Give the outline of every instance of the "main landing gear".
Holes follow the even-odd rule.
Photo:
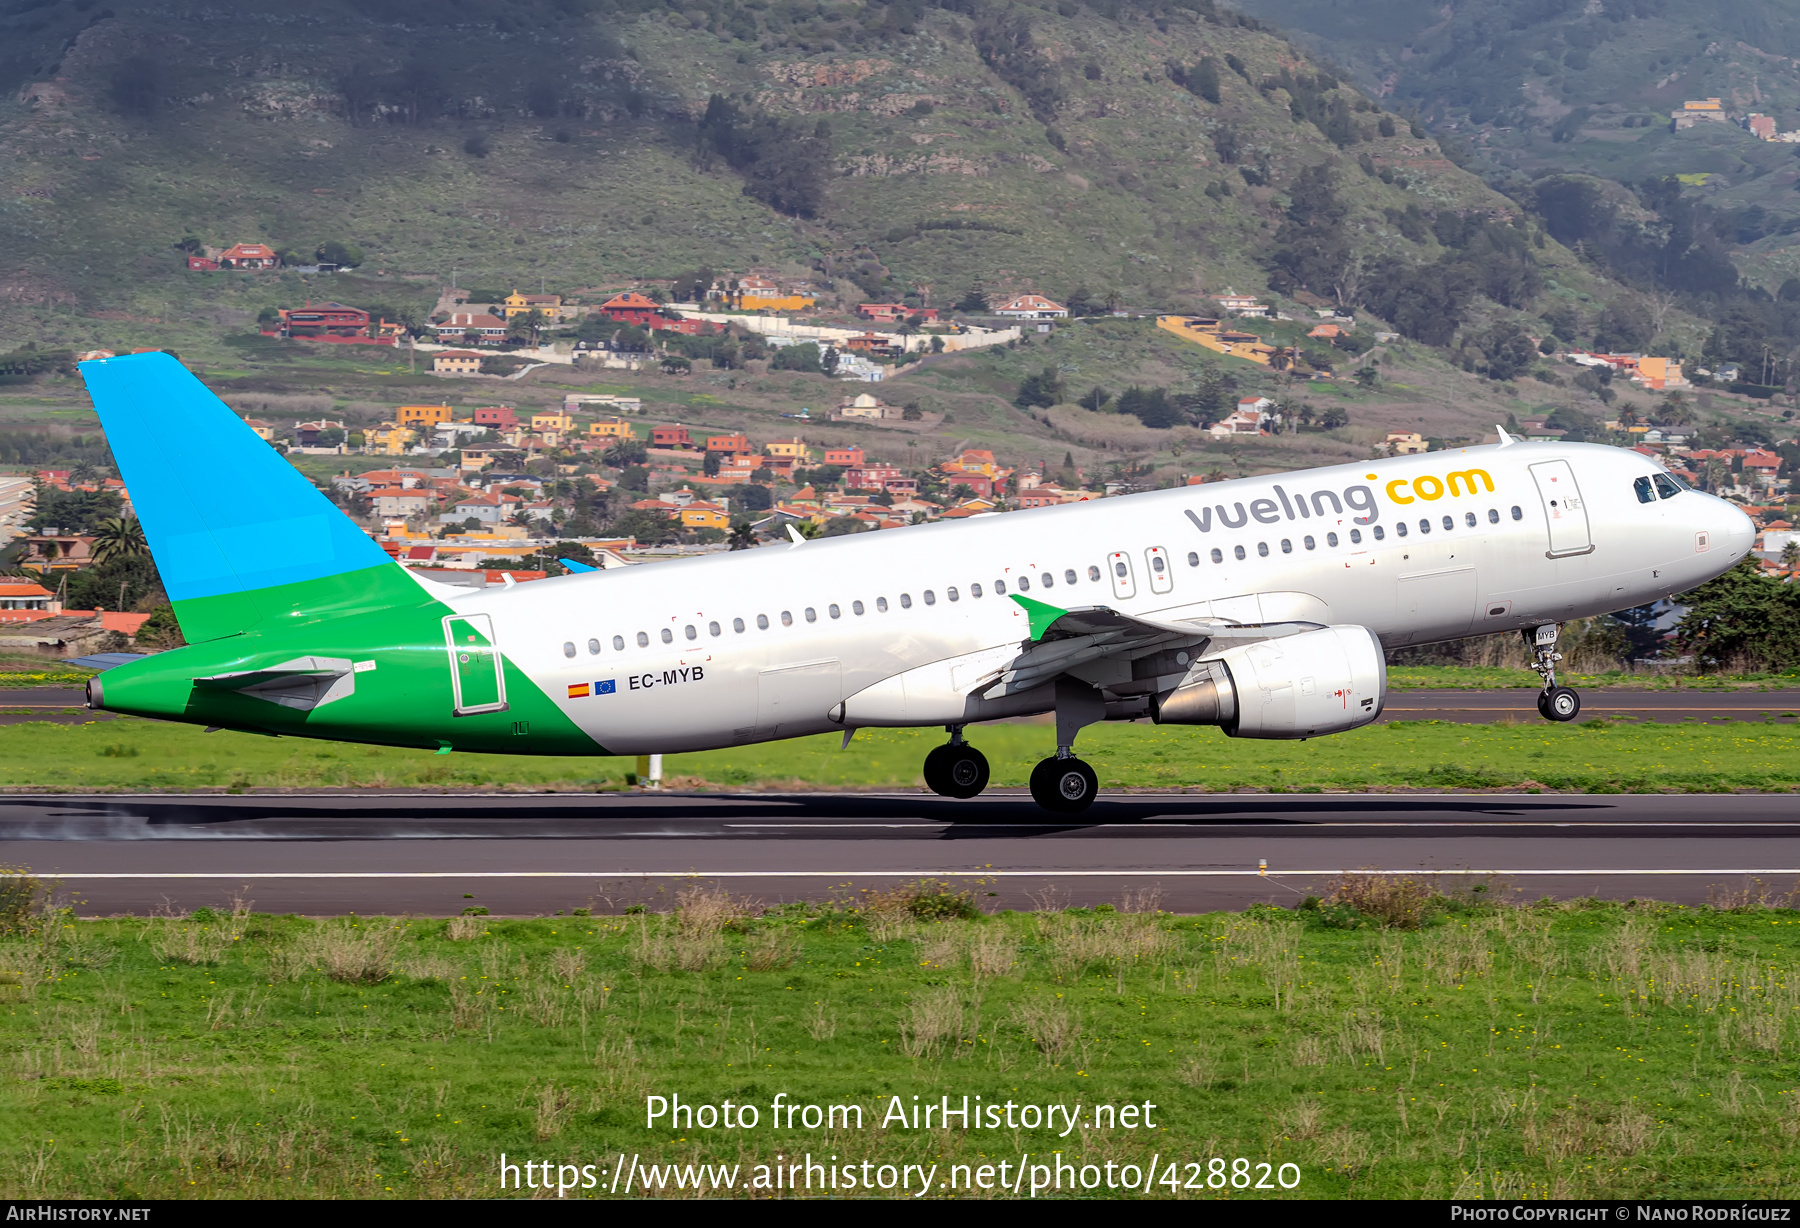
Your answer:
[[[1086,810],[1098,794],[1098,778],[1092,767],[1063,747],[1058,754],[1042,761],[1034,768],[1029,781],[1031,795],[1044,809],[1060,814],[1073,814]]]
[[[966,743],[962,737],[962,725],[947,726],[951,741],[934,749],[928,755],[922,768],[927,787],[941,796],[963,799],[972,798],[980,794],[987,786],[990,774],[988,761],[980,751]]]
[[[1532,669],[1543,678],[1543,687],[1537,701],[1538,710],[1545,719],[1556,722],[1567,722],[1575,719],[1582,707],[1578,691],[1559,685],[1556,678],[1556,663],[1564,658],[1555,650],[1560,630],[1560,624],[1546,624],[1522,633],[1533,650]]]

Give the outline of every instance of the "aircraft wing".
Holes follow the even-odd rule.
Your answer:
[[[986,698],[995,698],[1036,687],[1066,671],[1103,660],[1127,662],[1162,651],[1186,648],[1195,651],[1222,651],[1237,644],[1282,637],[1317,628],[1319,624],[1300,622],[1244,625],[1211,620],[1164,621],[1123,614],[1107,607],[1095,606],[1063,609],[1016,594],[1012,597],[1030,617],[1031,638],[1005,667],[994,672],[995,682],[983,693]]]

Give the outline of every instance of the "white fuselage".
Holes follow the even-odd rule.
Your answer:
[[[1029,621],[1013,593],[1065,609],[1098,606],[1162,621],[1303,622],[1365,625],[1389,647],[1535,626],[1627,608],[1680,592],[1722,572],[1752,547],[1755,527],[1741,511],[1711,496],[1662,484],[1646,504],[1639,491],[1662,470],[1630,451],[1587,445],[1524,444],[1429,453],[797,544],[442,597],[461,614],[487,614],[499,648],[602,746],[621,755],[703,749],[827,731],[838,703],[903,670],[1027,641]]]

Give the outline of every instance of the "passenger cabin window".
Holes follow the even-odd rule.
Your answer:
[[[1334,548],[1339,545],[1338,535],[1334,532],[1327,534],[1326,540],[1328,546]]]
[[[953,602],[958,602],[960,598],[959,590],[955,586],[947,587],[946,593],[949,601]]]
[[[1404,521],[1396,523],[1396,534],[1401,537],[1406,537],[1409,531],[1408,527]],[[1382,536],[1378,527],[1376,533],[1378,539]]]
[[[1488,519],[1490,523],[1495,524],[1499,523],[1500,517],[1498,509],[1489,508],[1488,513]]]
[[[1680,493],[1685,488],[1679,482],[1666,474],[1658,473],[1653,478],[1657,490],[1663,499],[1671,498]]]
[[[1099,566],[1089,566],[1087,570],[1090,582],[1099,582],[1101,579],[1101,572]]]
[[[933,590],[923,590],[922,597],[926,606],[933,606],[936,602],[936,596]]]
[[[855,615],[860,616],[865,613],[865,607],[863,601],[857,600],[852,602],[852,610]]]
[[[1432,526],[1430,520],[1422,517],[1419,522],[1419,530],[1421,534],[1429,534],[1432,530]]]
[[[767,630],[770,624],[766,614],[758,614],[756,617],[756,623],[759,630]]]
[[[1200,560],[1199,556],[1197,552],[1189,552],[1186,558],[1191,568],[1199,566]]]
[[[665,627],[661,629],[660,634],[661,641],[666,644],[672,643],[673,639],[673,634],[670,628]]]
[[[1377,525],[1372,528],[1372,534],[1375,540],[1384,540],[1385,536],[1385,529],[1381,526]],[[1404,536],[1405,525],[1400,525],[1401,535]],[[1353,541],[1356,535],[1353,530]]]
[[[746,626],[743,619],[741,617],[734,618],[732,624],[734,632],[739,633],[744,633]]]
[[[1005,595],[1006,591],[1006,582],[1003,580],[996,580],[993,587],[996,595]]]
[[[780,616],[783,627],[791,627],[793,624],[793,617],[791,611],[783,610]]]
[[[612,639],[613,647],[615,651],[622,651],[627,647],[623,636],[615,635]]]
[[[1640,503],[1649,504],[1656,502],[1656,493],[1653,486],[1652,479],[1648,476],[1640,476],[1634,480],[1633,486],[1637,498]]]
[[[971,597],[978,599],[983,596],[983,589],[981,583],[972,583],[970,586]]]
[[[816,622],[817,618],[816,608],[811,607],[807,607],[804,611],[805,620],[809,623]]]
[[[1258,555],[1261,557],[1266,557],[1270,554],[1268,542],[1257,542]]]
[[[649,638],[646,632],[641,631],[636,634],[636,640],[637,646],[641,648],[648,647],[649,643]]]
[[[1031,586],[1029,577],[1023,575],[1018,577],[1016,583],[1018,590],[1022,592],[1029,591]]]
[[[888,600],[884,597],[878,597],[876,603],[876,608],[878,612],[887,612],[888,608]]]
[[[716,620],[708,623],[709,634],[714,637],[720,636],[722,632],[721,626]]]
[[[835,620],[841,617],[841,612],[840,607],[836,604],[830,604],[827,608],[827,613],[830,618]]]
[[[1078,582],[1078,575],[1074,569],[1066,569],[1064,575],[1065,584],[1074,585]]]
[[[592,638],[587,641],[587,647],[590,655],[598,655],[601,651],[601,645],[598,639]]]
[[[1454,517],[1446,515],[1442,519],[1442,528],[1447,531],[1454,529]]]
[[[1466,527],[1473,528],[1477,526],[1477,518],[1474,512],[1467,512],[1464,517]]]
[[[1316,550],[1316,541],[1313,536],[1308,535],[1303,538],[1304,549],[1311,551]]]
[[[1349,535],[1351,544],[1360,544],[1362,540],[1362,535],[1360,529],[1352,529]]]
[[[576,645],[572,642],[565,642],[563,645],[563,655],[567,658],[573,658],[576,654]]]
[[[1514,521],[1521,521],[1523,516],[1522,508],[1518,505],[1511,506],[1511,516]]]
[[[1152,555],[1150,560],[1152,571],[1159,575],[1163,574],[1166,570],[1166,565],[1164,557],[1160,554]]]
[[[1235,559],[1242,561],[1247,557],[1245,548],[1241,544],[1233,547],[1233,552]]]
[[[684,625],[684,635],[687,640],[692,641],[697,639],[697,629],[693,624]]]
[[[1212,548],[1210,552],[1210,556],[1213,563],[1218,564],[1222,563],[1224,558],[1222,550],[1218,548]]]
[[[903,592],[900,596],[900,604],[903,609],[910,609],[912,606],[912,599],[910,594]]]

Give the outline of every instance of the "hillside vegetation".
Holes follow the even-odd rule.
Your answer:
[[[16,307],[6,340],[207,345],[248,326],[262,308],[310,293],[420,315],[443,283],[565,289],[702,268],[807,274],[843,303],[913,292],[950,303],[974,286],[1104,298],[1149,310],[1198,306],[1210,292],[1264,286],[1295,183],[1309,170],[1334,184],[1353,268],[1426,268],[1506,230],[1507,257],[1532,270],[1522,291],[1475,285],[1469,311],[1524,310],[1551,283],[1604,297],[1612,292],[1505,198],[1449,161],[1435,143],[1267,29],[1209,4],[928,8],[907,3],[702,5],[628,11],[581,5],[505,5],[496,13],[417,4],[281,6],[258,0],[200,16],[127,0],[96,11],[76,0],[20,10],[4,21],[17,95],[0,106],[0,152],[13,162],[0,227],[0,295]],[[304,253],[334,241],[364,249],[363,285],[186,272],[174,245],[185,237],[213,245],[255,239]],[[1372,301],[1338,269],[1285,283],[1331,301]]]

